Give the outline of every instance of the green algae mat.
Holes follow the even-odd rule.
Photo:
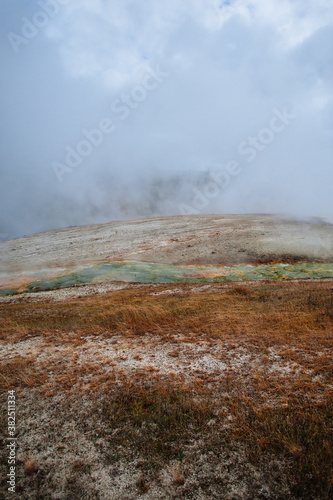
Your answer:
[[[177,283],[188,282],[197,283],[238,281],[247,280],[270,280],[304,278],[333,278],[333,263],[308,263],[301,262],[292,264],[282,263],[251,265],[219,266],[182,266],[135,262],[104,262],[86,266],[81,266],[61,271],[60,275],[50,278],[35,279],[36,275],[32,275],[29,283],[16,288],[0,288],[0,295],[8,295],[25,292],[35,292],[75,286],[84,284],[113,281],[120,281],[150,283]]]

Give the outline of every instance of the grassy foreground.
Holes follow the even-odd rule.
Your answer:
[[[39,300],[23,297],[0,305],[2,361],[0,371],[3,409],[6,408],[6,390],[15,389],[17,397],[17,490],[19,498],[110,499],[160,498],[293,499],[330,499],[333,494],[333,383],[332,379],[333,315],[333,283],[300,281],[268,282],[259,283],[134,285],[122,290],[63,301]],[[6,496],[7,450],[2,445],[1,468],[1,490]],[[1,430],[6,439],[6,411],[2,411]]]

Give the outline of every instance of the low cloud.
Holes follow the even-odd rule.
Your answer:
[[[330,2],[261,0],[255,3],[244,0],[223,2],[202,0],[159,2],[155,0],[144,2],[113,1],[43,0],[28,3],[16,0],[0,7],[1,56],[3,61],[1,87],[1,133],[3,140],[1,159],[0,238],[4,239],[58,227],[134,217],[191,212],[247,212],[284,213],[300,217],[316,216],[333,220],[331,196],[333,145],[333,8]],[[240,172],[236,175],[231,174],[227,185],[220,187],[216,179],[230,162],[238,162]],[[294,117],[287,124],[273,119],[284,110]],[[168,75],[159,81],[149,76],[149,70]]]

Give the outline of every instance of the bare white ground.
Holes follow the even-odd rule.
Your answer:
[[[293,220],[277,216],[254,214],[256,215],[200,215],[159,217],[67,228],[18,238],[10,241],[0,243],[0,274],[20,273],[44,269],[65,268],[97,262],[127,260],[184,265],[190,264],[215,265],[226,265],[263,260],[281,256],[302,257],[312,260],[319,259],[333,262],[333,225],[326,222]]]
[[[180,381],[185,385],[201,380],[206,388],[214,388],[217,382],[227,376],[244,379],[260,369],[265,369],[268,377],[287,375],[294,381],[305,373],[305,368],[300,364],[283,359],[283,351],[291,346],[268,348],[265,355],[250,345],[243,346],[229,341],[213,341],[196,336],[191,341],[191,334],[170,336],[167,341],[149,334],[138,337],[126,337],[119,335],[108,338],[96,336],[80,337],[80,343],[74,346],[69,342],[51,341],[44,338],[35,337],[12,344],[0,343],[0,362],[9,361],[19,356],[32,360],[46,377],[45,383],[50,388],[57,386],[57,378],[63,374],[65,366],[67,374],[89,366],[88,371],[73,386],[70,394],[58,389],[53,394],[46,397],[36,388],[22,390],[18,396],[19,409],[18,416],[19,442],[18,461],[24,462],[30,458],[49,475],[46,480],[49,498],[63,500],[70,498],[68,492],[72,486],[77,495],[80,490],[90,499],[98,498],[107,500],[112,499],[133,500],[138,498],[138,484],[142,476],[140,469],[140,456],[129,461],[122,459],[110,464],[105,463],[105,455],[110,447],[99,427],[98,410],[91,421],[92,398],[84,391],[96,376],[120,374],[119,384],[124,377],[134,381],[137,375]],[[176,498],[179,491],[197,492],[193,498],[206,499],[206,494],[200,487],[206,478],[208,483],[213,485],[209,498],[218,498],[220,493],[218,478],[225,484],[225,496],[227,500],[252,498],[253,490],[264,493],[266,498],[275,497],[265,479],[265,472],[251,465],[241,447],[221,453],[219,458],[208,452],[200,452],[203,444],[198,436],[184,447],[186,458],[182,464],[176,461],[167,465],[149,480],[149,491],[139,497],[147,500]],[[285,404],[282,398],[270,396],[263,401],[263,406],[280,406]],[[227,430],[232,426],[233,418],[228,412],[225,416],[223,427]],[[274,468],[277,474],[284,464],[275,461],[269,464],[270,471]],[[287,486],[280,482],[278,491],[287,497],[289,493]],[[206,425],[213,430],[217,422],[213,417]],[[178,474],[182,475],[184,483],[180,487],[175,480]],[[87,431],[82,431],[82,422],[87,419]],[[317,376],[307,369],[308,376],[315,380]],[[27,490],[22,499],[28,499],[30,494]],[[91,368],[95,366],[101,369],[98,373]],[[225,412],[225,406],[218,411]]]

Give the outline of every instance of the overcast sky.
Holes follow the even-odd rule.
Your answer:
[[[329,0],[167,0],[0,0],[1,65],[1,151],[0,240],[64,226],[151,215],[186,213],[284,213],[300,217],[318,216],[333,221],[332,185],[333,177],[333,2]]]

